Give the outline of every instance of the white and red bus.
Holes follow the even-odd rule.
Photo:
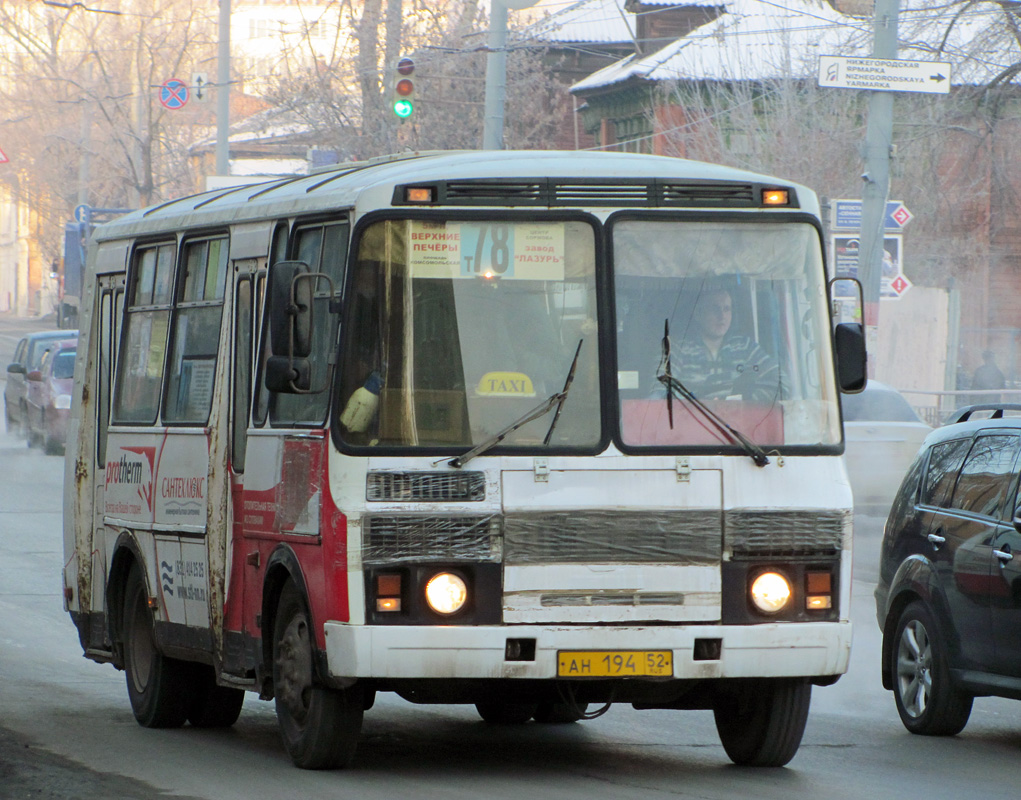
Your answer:
[[[627,153],[475,152],[389,159],[171,201],[99,226],[90,245],[67,460],[64,595],[87,657],[125,670],[132,711],[142,726],[229,726],[238,718],[245,690],[275,701],[286,749],[300,768],[349,764],[375,692],[393,692],[414,703],[474,703],[483,719],[496,723],[575,721],[620,702],[642,709],[713,709],[725,751],[738,764],[781,765],[797,753],[814,685],[834,683],[848,665],[852,500],[844,468],[839,392],[864,385],[864,348],[859,326],[832,323],[817,197],[802,185],[706,164]]]

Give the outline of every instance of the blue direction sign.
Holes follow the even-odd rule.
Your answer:
[[[160,88],[160,101],[163,106],[171,110],[176,110],[181,108],[188,102],[189,96],[189,88],[186,83],[178,79],[170,79],[163,83]]]
[[[859,230],[861,226],[862,201],[855,199],[832,200],[834,214],[832,228],[840,230]],[[914,216],[901,201],[888,201],[886,205],[886,211],[884,219],[884,230],[900,232]]]

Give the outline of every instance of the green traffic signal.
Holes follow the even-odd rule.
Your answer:
[[[411,101],[404,99],[394,101],[393,110],[396,116],[403,119],[411,116],[413,112],[413,104]]]

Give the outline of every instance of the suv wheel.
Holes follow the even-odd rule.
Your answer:
[[[972,709],[973,697],[953,686],[950,676],[949,658],[943,635],[933,615],[923,603],[915,600],[905,608],[896,626],[893,657],[891,661],[891,675],[897,709],[904,725],[909,731],[916,734],[941,736],[958,734],[965,727]]]

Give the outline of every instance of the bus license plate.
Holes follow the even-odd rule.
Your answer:
[[[672,651],[558,651],[558,677],[621,677],[638,676],[673,677]]]

